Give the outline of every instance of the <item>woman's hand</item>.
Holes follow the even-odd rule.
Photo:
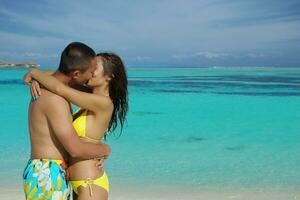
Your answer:
[[[32,80],[34,79],[33,76],[33,75],[35,71],[40,71],[37,69],[33,69],[31,70],[27,73],[25,74],[23,80],[25,84],[30,85],[31,85]]]
[[[37,99],[41,94],[41,88],[39,82],[35,81],[37,80],[32,80],[30,87],[30,90],[32,97]]]
[[[25,74],[23,79],[24,83],[30,86],[30,89],[31,95],[34,101],[35,100],[41,95],[41,93],[40,84],[35,80],[33,78],[33,74],[34,70],[37,70],[35,69],[32,70]]]

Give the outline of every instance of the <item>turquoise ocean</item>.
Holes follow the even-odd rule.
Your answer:
[[[110,135],[106,142],[112,146],[112,154],[104,165],[109,176],[112,188],[116,185],[131,185],[180,187],[201,188],[284,188],[296,191],[300,189],[300,68],[137,68],[128,68],[130,109],[125,129],[120,137]],[[29,156],[29,141],[27,125],[27,111],[30,98],[29,90],[22,82],[22,78],[27,69],[0,69],[0,114],[1,125],[0,134],[1,186],[19,186],[22,182],[22,173]]]

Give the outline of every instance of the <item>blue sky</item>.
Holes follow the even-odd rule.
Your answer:
[[[97,51],[111,50],[117,53],[124,59],[126,64],[130,66],[172,66],[195,67],[224,66],[267,66],[300,67],[300,0],[239,0],[153,0],[149,1],[137,0],[123,1],[119,0],[103,1],[98,0],[80,1],[53,0],[25,1],[0,0],[0,61],[34,61],[39,63],[43,66],[51,66],[55,67],[58,65],[60,53],[69,42],[78,41],[86,43]]]

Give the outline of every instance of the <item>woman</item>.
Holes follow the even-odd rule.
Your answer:
[[[121,133],[123,127],[128,108],[128,99],[127,84],[128,84],[126,72],[124,65],[120,57],[113,53],[101,53],[97,55],[97,67],[93,74],[93,76],[87,83],[92,93],[88,93],[77,90],[67,86],[56,80],[55,78],[35,69],[30,72],[31,76],[49,90],[65,98],[72,103],[82,108],[74,115],[73,125],[78,135],[84,140],[97,143],[110,132],[114,131],[120,122],[121,128]],[[70,158],[69,168],[70,180],[74,191],[77,195],[77,200],[86,199],[108,199],[109,186],[108,179],[105,172],[96,168],[94,160],[82,160]]]

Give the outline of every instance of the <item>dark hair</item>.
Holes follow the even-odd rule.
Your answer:
[[[122,133],[124,123],[128,109],[128,95],[127,84],[128,86],[127,74],[123,62],[119,56],[114,53],[106,52],[98,53],[97,56],[101,57],[103,62],[104,75],[108,75],[112,78],[109,82],[109,94],[114,106],[114,108],[110,122],[108,128],[108,132],[113,132],[117,126],[119,120],[121,127],[121,131],[119,137]]]
[[[86,45],[80,42],[72,42],[64,49],[61,55],[61,58],[58,70],[66,75],[75,70],[80,70],[78,71],[85,72],[91,65],[91,61],[96,55],[93,49]]]

